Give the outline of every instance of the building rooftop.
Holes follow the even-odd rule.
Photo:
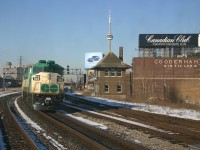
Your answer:
[[[124,63],[111,51],[109,51],[101,60],[97,65],[92,68],[93,69],[108,68],[120,68],[127,69],[132,67]]]

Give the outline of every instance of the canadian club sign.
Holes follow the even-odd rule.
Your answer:
[[[140,34],[139,37],[139,48],[148,48],[155,47],[159,48],[168,47],[198,47],[198,34]]]

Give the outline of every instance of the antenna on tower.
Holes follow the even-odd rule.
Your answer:
[[[111,12],[109,9],[109,31],[107,36],[108,44],[109,51],[111,51],[111,41],[113,38],[113,36],[111,32]]]

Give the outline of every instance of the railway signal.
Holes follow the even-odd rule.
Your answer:
[[[64,74],[71,75],[82,75],[81,70],[82,69],[75,69],[71,68],[73,69],[69,68],[69,64],[65,70],[64,69]]]
[[[71,73],[69,71],[69,66],[68,64],[66,71],[67,69],[67,74]]]

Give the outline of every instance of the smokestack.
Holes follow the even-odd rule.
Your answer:
[[[119,58],[121,61],[122,63],[123,61],[123,47],[119,47]]]

